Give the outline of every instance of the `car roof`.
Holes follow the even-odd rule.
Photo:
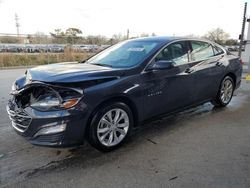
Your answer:
[[[182,37],[178,37],[164,36],[154,36],[150,37],[144,37],[132,39],[134,41],[149,41],[153,42],[151,41],[162,42],[167,42],[175,40],[183,39]]]
[[[131,39],[134,41],[142,41],[157,42],[167,43],[180,40],[193,40],[202,41],[210,43],[214,43],[210,41],[202,38],[198,38],[184,37],[168,36],[153,36],[151,37],[146,37]]]

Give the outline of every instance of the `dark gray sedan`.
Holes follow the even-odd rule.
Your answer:
[[[230,102],[234,92],[241,84],[242,65],[240,59],[224,49],[219,44],[199,39],[164,37],[150,37],[125,41],[110,47],[84,62],[63,63],[41,66],[27,70],[24,76],[16,80],[12,87],[11,98],[8,103],[7,108],[13,127],[18,133],[26,138],[33,144],[56,147],[79,145],[86,139],[96,148],[102,151],[110,151],[120,146],[128,137],[132,130],[146,121],[157,117],[174,113],[190,107],[210,101],[218,107],[224,107]]]

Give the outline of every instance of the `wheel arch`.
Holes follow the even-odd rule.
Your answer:
[[[130,109],[133,115],[133,123],[135,127],[138,125],[138,118],[139,114],[138,113],[138,109],[136,105],[132,100],[125,96],[113,96],[115,97],[111,97],[103,101],[95,107],[93,111],[91,113],[87,121],[87,124],[85,132],[85,136],[88,137],[89,128],[91,124],[91,122],[94,116],[98,110],[98,109],[102,108],[106,105],[107,105],[111,103],[117,102],[121,102],[127,105]]]
[[[225,76],[224,76],[222,80],[227,76],[229,76],[233,79],[234,83],[234,89],[236,86],[236,75],[232,72],[227,73]]]

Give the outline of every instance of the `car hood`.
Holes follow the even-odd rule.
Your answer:
[[[49,82],[56,83],[64,83],[79,82],[98,79],[107,78],[118,77],[122,75],[124,71],[123,70],[114,68],[106,67],[84,63],[72,62],[68,62],[64,63],[60,63],[40,66],[27,70],[26,75],[26,82],[30,82],[37,81],[51,83]]]

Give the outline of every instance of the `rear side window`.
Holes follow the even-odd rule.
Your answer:
[[[188,63],[188,59],[187,46],[185,41],[181,41],[179,42],[173,43],[168,46],[165,48],[156,56],[155,61],[164,60],[173,61],[173,64],[177,66],[180,65]]]
[[[208,43],[200,41],[190,41],[192,49],[192,50],[190,54],[190,60],[193,61],[197,61],[209,58],[210,57],[214,56],[214,53],[212,45]]]

